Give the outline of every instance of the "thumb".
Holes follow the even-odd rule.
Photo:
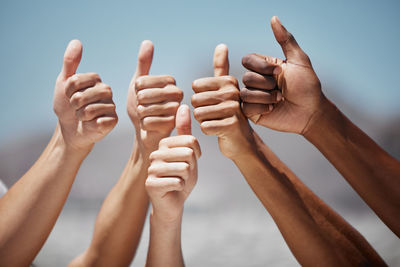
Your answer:
[[[152,63],[154,50],[154,46],[152,42],[148,40],[144,40],[141,44],[138,55],[138,58],[136,71],[133,77],[132,81],[134,81],[137,77],[150,74],[149,73],[150,69]]]
[[[215,49],[213,61],[214,69],[214,75],[215,77],[229,75],[229,66],[228,51],[228,47],[224,44],[218,44]]]
[[[184,104],[178,108],[176,116],[176,124],[177,134],[180,135],[191,135],[191,121],[190,110],[188,106]]]
[[[275,38],[280,45],[287,60],[295,61],[295,63],[304,64],[308,65],[309,61],[307,56],[302,50],[291,33],[287,31],[285,27],[281,23],[278,17],[274,16],[271,20],[271,25]]]
[[[71,76],[74,75],[78,67],[81,60],[82,54],[82,45],[80,41],[78,40],[74,40],[70,41],[65,51],[64,55],[63,66],[60,75],[63,79],[66,79]]]

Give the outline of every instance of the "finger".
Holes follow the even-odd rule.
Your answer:
[[[166,75],[161,75],[157,76],[142,76],[137,78],[135,82],[135,90],[138,91],[148,88],[163,88],[168,85],[176,85],[176,81],[175,80],[172,76]]]
[[[219,120],[208,120],[201,123],[200,126],[203,133],[207,135],[213,135],[220,136],[226,133],[227,132],[232,131],[233,127],[237,127],[238,120],[237,116],[233,116]]]
[[[169,115],[174,116],[176,113],[179,107],[179,102],[165,102],[167,103],[157,104],[138,105],[137,109],[138,113],[140,119],[142,119],[149,116],[167,116]]]
[[[203,92],[208,91],[215,91],[219,89],[223,86],[230,85],[238,86],[238,83],[236,79],[232,76],[224,76],[220,77],[210,77],[198,79],[194,81],[193,80],[192,87],[195,93]]]
[[[93,87],[88,88],[83,91],[80,91],[76,92],[71,96],[70,101],[71,106],[76,110],[81,108],[89,104],[95,103],[101,101],[107,100],[111,100],[113,95],[111,89],[108,85],[102,83],[98,83],[100,84],[97,84]]]
[[[173,85],[168,85],[164,88],[154,88],[144,89],[138,92],[137,93],[137,102],[139,105],[160,103],[168,101],[172,102],[173,101],[179,102],[182,100],[183,96],[183,92],[177,87]]]
[[[180,135],[190,135],[192,134],[191,129],[191,121],[190,110],[188,106],[186,105],[181,105],[178,109],[176,115],[176,123],[177,134]]]
[[[214,71],[214,75],[215,77],[229,75],[229,67],[228,50],[227,46],[224,44],[218,44],[215,49],[213,61]]]
[[[245,88],[240,89],[240,97],[243,102],[250,103],[267,104],[271,104],[279,102],[282,98],[282,93],[278,90],[267,90],[269,91],[250,88]]]
[[[132,86],[137,78],[144,75],[148,75],[149,73],[153,58],[154,50],[154,46],[152,42],[148,40],[146,40],[141,43],[141,45],[139,49],[136,71],[132,78],[131,83]]]
[[[201,107],[194,109],[193,114],[196,120],[200,122],[200,123],[207,120],[218,120],[226,118],[234,115],[240,109],[240,105],[238,101],[226,101],[219,104],[215,105]]]
[[[81,121],[90,121],[102,116],[112,115],[116,114],[115,109],[115,104],[111,103],[95,103],[86,106],[76,111],[76,117]]]
[[[98,74],[94,73],[87,73],[83,74],[79,73],[81,74],[75,74],[67,79],[65,89],[66,96],[69,98],[76,92],[80,90],[85,89],[90,87],[94,87],[97,83],[101,82],[101,79]]]
[[[158,161],[157,163],[153,162],[150,166],[148,170],[148,174],[153,176],[160,177],[177,177],[181,178],[186,181],[188,179],[190,170],[190,166],[188,163],[184,162],[168,162]]]
[[[253,53],[254,54],[249,54],[243,57],[242,60],[242,64],[246,69],[265,75],[273,75],[274,73],[274,69],[279,66],[283,63],[283,60],[277,58],[266,56],[261,55]]]
[[[188,163],[191,167],[194,166],[196,160],[196,156],[194,150],[188,147],[174,147],[172,148],[164,149],[160,149],[155,151],[150,154],[149,159],[152,161],[161,160],[167,162],[184,162]]]
[[[246,87],[250,87],[253,88],[270,90],[274,89],[276,85],[276,81],[274,77],[269,75],[262,75],[258,73],[254,72],[246,72],[243,77],[242,80]]]
[[[290,61],[295,61],[295,63],[309,65],[309,61],[307,56],[302,50],[291,33],[287,31],[285,27],[281,23],[278,17],[274,16],[271,20],[271,25],[275,38],[280,45],[287,60]]]
[[[81,60],[82,54],[82,45],[80,41],[78,40],[73,40],[71,41],[70,41],[66,49],[64,54],[63,65],[60,75],[61,78],[65,80],[69,77],[75,74]]]
[[[152,176],[149,176],[146,180],[145,184],[146,188],[149,193],[149,194],[156,193],[162,196],[169,192],[176,191],[182,191],[184,188],[185,184],[184,180],[181,179],[177,177],[166,177],[160,178]]]
[[[188,147],[192,149],[195,153],[197,159],[201,156],[201,151],[200,146],[197,139],[194,136],[190,135],[180,135],[178,136],[173,136],[165,138],[162,139],[159,144],[159,148],[165,148],[184,147]]]
[[[115,114],[100,117],[93,119],[95,120],[87,121],[83,121],[82,124],[83,131],[94,132],[98,132],[104,135],[108,133],[114,128],[118,121],[117,113],[113,113]]]
[[[143,118],[140,122],[141,124],[141,128],[146,131],[156,131],[165,133],[167,132],[171,132],[175,126],[175,113],[174,115],[168,116],[151,116]]]
[[[259,116],[264,115],[270,113],[273,109],[273,105],[269,104],[248,103],[247,103],[243,103],[242,106],[242,110],[246,117],[250,118],[258,115]]]
[[[198,107],[211,105],[215,105],[224,101],[229,100],[239,101],[240,98],[239,91],[236,87],[232,86],[217,90],[219,91],[209,91],[197,93],[193,95],[192,94],[191,100],[192,106],[196,108]]]

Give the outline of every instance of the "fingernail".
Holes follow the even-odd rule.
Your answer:
[[[278,90],[276,97],[277,102],[280,102],[282,99],[282,93],[279,91]]]
[[[269,105],[268,110],[269,108],[269,112],[271,112],[273,109],[273,105]]]
[[[277,22],[282,25],[282,24],[278,16],[275,16]]]

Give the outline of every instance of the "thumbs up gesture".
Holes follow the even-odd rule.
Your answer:
[[[252,149],[250,140],[252,131],[248,123],[247,119],[241,111],[240,102],[240,95],[236,78],[229,75],[229,70],[228,49],[226,45],[221,44],[216,47],[214,55],[214,77],[209,77],[196,80],[191,84],[195,93],[191,98],[191,102],[194,108],[193,114],[196,120],[200,123],[201,129],[206,135],[214,135],[218,136],[219,147],[222,153],[229,158],[233,159],[234,157],[243,153],[245,149]]]
[[[158,149],[150,154],[150,158],[151,164],[148,170],[148,176],[145,185],[153,207],[153,215],[155,214],[164,220],[169,221],[174,221],[180,218],[182,215],[184,203],[194,187],[197,181],[197,160],[201,154],[200,146],[196,138],[191,135],[191,128],[190,111],[188,105],[181,105],[178,110],[176,116],[176,120],[177,136],[173,136],[165,138],[160,141]]]
[[[159,142],[162,138],[169,136],[175,125],[175,115],[178,108],[183,97],[183,93],[176,85],[175,79],[168,75],[150,76],[149,73],[152,62],[154,47],[151,41],[143,41],[139,50],[137,66],[136,72],[131,81],[129,88],[127,107],[128,114],[136,129],[136,137],[140,148],[149,154],[156,149]]]
[[[75,149],[91,149],[94,144],[108,134],[114,127],[118,120],[115,110],[115,105],[112,99],[112,92],[110,87],[102,82],[98,74],[94,73],[75,74],[82,56],[82,44],[77,40],[73,40],[68,45],[65,52],[63,66],[56,82],[54,95],[53,108],[59,120],[59,125],[66,144]]]
[[[308,57],[299,46],[293,36],[286,30],[277,17],[273,17],[271,21],[272,30],[277,41],[280,45],[287,60],[255,54],[250,54],[243,57],[242,62],[243,66],[250,71],[243,76],[243,82],[245,86],[240,93],[243,104],[243,112],[253,122],[276,130],[304,134],[311,120],[314,116],[321,108],[326,99],[321,90],[321,85]],[[276,99],[278,103],[271,105],[271,99]]]

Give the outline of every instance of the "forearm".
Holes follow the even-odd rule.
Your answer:
[[[258,150],[273,167],[286,176],[298,194],[305,206],[307,210],[318,226],[323,235],[335,245],[335,249],[341,254],[345,256],[354,265],[358,265],[363,263],[367,263],[376,266],[385,264],[381,258],[361,234],[348,223],[338,214],[333,210],[308,188],[282,161],[265,145],[259,136],[255,132],[255,142]]]
[[[348,265],[349,263],[341,254],[337,253],[329,239],[325,236],[312,216],[292,183],[282,170],[275,168],[268,159],[264,157],[260,151],[255,151],[241,156],[234,159],[235,164],[237,165],[252,189],[273,218],[290,249],[300,264],[306,266],[327,266]]]
[[[175,267],[184,266],[184,263],[181,248],[181,226],[182,216],[173,221],[166,221],[161,218],[153,211],[150,217],[150,240],[148,254],[146,263],[146,267],[155,267],[159,266],[168,267],[168,266]]]
[[[51,231],[60,213],[65,202],[77,172],[83,160],[90,151],[71,151],[64,143],[59,126],[57,126],[56,130],[51,140],[38,160],[31,168],[0,200],[0,266],[26,266],[30,264],[43,245]]]
[[[69,266],[128,266],[132,260],[134,256],[139,243],[148,207],[148,198],[144,186],[147,170],[149,164],[148,155],[142,154],[138,148],[136,141],[135,143],[132,154],[120,178],[117,183],[112,189],[106,198],[101,208],[96,221],[93,237],[91,244],[87,251],[81,256],[72,262]]]
[[[400,211],[400,163],[381,148],[369,137],[355,125],[328,100],[323,103],[321,110],[312,120],[304,136],[319,149],[344,177],[357,192],[387,225],[400,237],[400,231],[399,217]]]

